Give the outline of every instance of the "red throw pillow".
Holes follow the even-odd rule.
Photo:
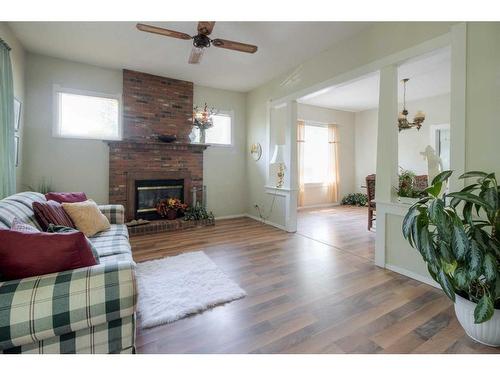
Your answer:
[[[46,274],[96,265],[96,263],[90,247],[84,234],[80,232],[60,233],[47,233],[43,232],[35,233],[26,233],[10,230],[0,229],[0,274],[3,280],[11,280]]]
[[[45,202],[33,202],[32,207],[37,221],[41,228],[46,232],[48,227],[51,224],[74,228],[75,226],[71,219],[63,208],[61,204],[52,200]]]
[[[87,200],[86,194],[83,192],[50,192],[44,195],[47,200],[53,200],[59,203],[71,203],[82,202]]]

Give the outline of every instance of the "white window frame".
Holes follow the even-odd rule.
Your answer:
[[[76,89],[72,88],[64,87],[55,83],[53,86],[53,119],[52,136],[56,138],[69,139],[105,140],[109,140],[110,141],[115,140],[117,141],[122,140],[123,133],[122,118],[122,94],[112,94],[87,90]],[[60,93],[97,97],[101,98],[114,99],[118,101],[118,137],[108,137],[104,138],[100,137],[82,136],[70,136],[61,134],[60,123],[59,92]]]
[[[215,147],[230,148],[234,147],[234,118],[235,118],[233,110],[218,110],[216,114],[217,115],[227,116],[230,117],[231,121],[230,132],[231,130],[230,144],[212,143],[207,142],[206,144],[212,146],[210,147]]]

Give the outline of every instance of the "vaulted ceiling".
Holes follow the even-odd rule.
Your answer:
[[[239,91],[248,91],[289,70],[329,47],[362,31],[369,27],[371,23],[341,22],[217,22],[211,37],[233,40],[257,45],[259,49],[254,55],[211,47],[206,52],[200,65],[191,65],[187,63],[192,46],[191,41],[170,38],[138,31],[135,26],[135,22],[12,22],[8,24],[28,51],[84,63],[116,69],[131,69],[181,79],[192,81],[196,84]],[[154,22],[150,24],[183,32],[192,35],[196,34],[197,22]]]

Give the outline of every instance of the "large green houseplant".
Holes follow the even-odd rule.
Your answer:
[[[463,174],[460,179],[475,179],[475,181],[458,192],[442,194],[443,188],[452,174],[452,171],[444,171],[434,178],[431,185],[425,191],[425,196],[411,207],[403,220],[402,231],[411,246],[418,250],[427,264],[430,275],[438,283],[449,298],[454,302],[461,297],[471,302],[464,301],[473,307],[473,323],[484,327],[481,323],[489,321],[500,306],[500,204],[500,190],[494,173],[488,173],[476,171]],[[461,322],[468,334],[474,338],[465,325]],[[455,309],[460,320],[456,304]]]

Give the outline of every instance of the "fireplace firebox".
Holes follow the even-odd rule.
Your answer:
[[[161,218],[156,210],[156,206],[160,200],[170,198],[176,198],[183,202],[185,197],[184,190],[185,188],[184,179],[156,179],[152,180],[135,180],[135,219],[157,220]]]

